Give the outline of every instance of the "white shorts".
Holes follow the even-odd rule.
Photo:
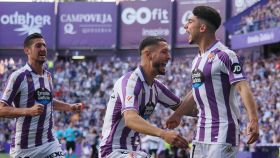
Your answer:
[[[198,142],[193,142],[193,145],[191,151],[191,157],[189,158],[236,158],[237,150],[239,149],[235,146],[230,145],[232,144],[206,144]]]
[[[142,151],[133,151],[121,149],[117,149],[115,150],[106,157],[107,158],[150,158],[152,157],[148,154]]]
[[[13,158],[65,158],[64,153],[62,150],[61,145],[58,141],[52,141],[54,142],[47,143],[40,146],[28,149],[19,149],[11,148],[10,153],[10,157]]]

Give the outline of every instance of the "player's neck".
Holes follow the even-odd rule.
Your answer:
[[[37,74],[42,75],[43,75],[44,70],[43,69],[43,64],[29,60],[28,62],[34,72],[35,71]]]
[[[148,64],[143,64],[142,62],[141,66],[143,70],[144,75],[143,73],[145,79],[149,86],[150,84],[150,87],[153,83],[155,76],[153,70]]]
[[[211,46],[217,41],[216,36],[215,38],[215,34],[211,35],[208,34],[207,36],[203,36],[200,41],[198,45],[199,47],[199,51],[201,55],[205,53],[210,47]]]

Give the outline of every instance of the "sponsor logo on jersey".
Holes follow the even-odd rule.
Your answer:
[[[232,63],[231,70],[232,72],[236,74],[240,74],[242,72],[242,68],[239,63],[234,63],[233,65]]]
[[[199,88],[204,82],[205,78],[203,72],[198,69],[194,69],[192,72],[192,87],[195,88]]]
[[[52,95],[50,91],[48,89],[44,88],[38,88],[35,92],[34,96],[36,101],[37,102],[41,104],[45,105],[49,104],[52,100]]]
[[[55,152],[45,157],[46,158],[57,158],[64,157],[64,156],[63,152],[59,151],[60,152]]]

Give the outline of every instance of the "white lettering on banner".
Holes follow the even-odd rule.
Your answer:
[[[112,29],[110,28],[82,28],[81,32],[85,34],[90,33],[111,33],[112,31]]]
[[[260,42],[272,40],[274,39],[274,33],[272,32],[268,32],[270,33],[261,33],[258,35],[248,36],[247,39],[247,44],[257,43]]]
[[[60,21],[64,23],[84,22],[87,23],[102,23],[100,24],[108,23],[112,23],[112,18],[111,14],[62,14],[60,17]]]
[[[69,23],[66,23],[64,26],[64,32],[65,34],[69,34],[73,35],[76,34],[76,30],[75,32],[73,24]]]
[[[142,36],[168,36],[169,34],[169,29],[158,28],[156,29],[147,29],[143,28],[142,31]]]
[[[184,26],[188,21],[188,20],[192,14],[192,11],[190,10],[188,11],[186,11],[182,16],[181,22],[182,24],[179,29],[179,34],[184,35],[182,34],[186,34],[186,29],[185,31]]]
[[[165,9],[160,8],[156,8],[150,9],[146,7],[142,7],[136,10],[133,8],[127,8],[122,11],[121,18],[124,24],[129,25],[130,25],[136,22],[143,25],[148,23],[153,20],[154,21],[160,21],[160,23],[164,24],[169,23],[168,15],[168,11]]]
[[[14,29],[15,31],[20,32],[21,32],[20,35],[29,34],[31,34],[35,32],[40,33],[41,33],[41,28],[46,25],[51,25],[51,19],[50,15],[34,15],[27,12],[24,14],[20,14],[16,11],[14,14],[6,15],[7,14],[1,15],[0,16],[0,24],[5,25],[20,25],[23,27]]]

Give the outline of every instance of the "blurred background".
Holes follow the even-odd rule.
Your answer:
[[[246,145],[247,138],[246,133],[247,114],[240,100],[241,122],[241,131],[238,158],[280,158],[279,148],[280,143],[280,0],[146,0],[124,1],[86,0],[67,0],[55,1],[44,0],[20,2],[15,2],[0,1],[0,80],[1,94],[9,75],[14,71],[25,64],[27,59],[23,51],[23,41],[26,36],[35,32],[41,33],[45,38],[48,49],[48,61],[45,66],[53,73],[55,98],[69,102],[83,102],[85,110],[81,113],[74,115],[56,112],[54,116],[56,133],[63,147],[68,139],[67,129],[72,128],[75,134],[76,148],[72,155],[85,158],[97,156],[96,151],[98,145],[106,107],[114,82],[123,74],[136,68],[139,63],[138,43],[145,37],[151,35],[158,35],[167,39],[172,56],[172,60],[168,65],[166,76],[159,77],[176,95],[183,97],[187,91],[191,89],[191,61],[198,51],[197,46],[187,44],[187,36],[184,30],[183,26],[191,13],[193,8],[198,5],[209,5],[219,10],[222,18],[222,25],[217,32],[217,37],[241,57],[244,69],[258,105],[258,110],[260,130],[260,139],[252,145]],[[189,158],[189,150],[181,150],[171,146],[155,138],[143,136],[142,143],[145,150],[158,158]],[[12,132],[15,120],[0,118],[0,158],[8,157],[9,147]],[[180,126],[176,130],[189,140],[193,137],[196,124],[196,118],[185,117]],[[156,111],[149,120],[158,127],[163,127],[165,121],[172,112],[157,104]]]

